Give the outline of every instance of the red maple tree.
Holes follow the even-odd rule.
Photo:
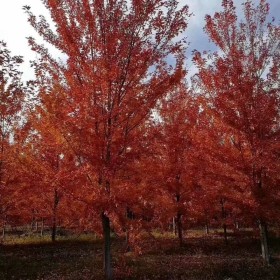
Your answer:
[[[212,111],[227,127],[227,138],[231,140],[231,146],[235,148],[237,157],[229,157],[229,161],[232,160],[236,167],[236,171],[242,173],[245,190],[250,194],[253,208],[248,212],[259,220],[263,259],[269,263],[269,258],[267,242],[267,222],[272,221],[276,208],[272,209],[269,204],[275,204],[279,199],[279,191],[277,186],[274,182],[278,176],[279,160],[275,153],[275,148],[279,142],[279,105],[278,88],[280,52],[279,47],[280,27],[272,22],[268,22],[269,5],[265,0],[261,0],[257,6],[253,5],[252,1],[244,1],[244,21],[238,21],[233,1],[224,0],[222,5],[225,11],[217,13],[213,16],[206,16],[206,25],[205,30],[220,52],[212,53],[207,58],[196,51],[194,59],[199,69],[199,77],[202,89],[208,97],[208,101]]]
[[[68,57],[65,63],[57,61],[51,57],[47,49],[39,45],[32,38],[28,39],[31,46],[41,57],[39,62],[35,63],[36,72],[41,96],[48,94],[58,94],[61,101],[59,111],[52,114],[53,124],[57,126],[68,144],[69,149],[74,152],[77,163],[77,169],[85,167],[88,187],[88,195],[98,197],[99,212],[102,220],[105,244],[105,274],[108,279],[112,278],[110,259],[110,220],[117,206],[114,193],[120,187],[115,184],[119,172],[129,156],[129,150],[133,148],[133,134],[150,114],[158,99],[171,89],[175,87],[184,74],[183,65],[185,54],[184,39],[176,40],[177,36],[183,32],[187,26],[188,14],[188,6],[178,9],[178,2],[169,0],[141,1],[133,1],[129,4],[125,1],[118,0],[106,1],[76,1],[72,0],[62,1],[43,1],[49,10],[56,25],[56,31],[52,30],[47,22],[42,16],[39,22],[29,9],[26,9],[31,24],[46,41],[58,49]],[[171,56],[175,59],[175,63],[170,65],[167,59]]]

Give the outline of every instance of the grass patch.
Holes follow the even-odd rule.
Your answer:
[[[34,233],[30,233],[30,234],[24,236],[12,235],[7,235],[4,240],[2,244],[9,245],[20,245],[37,244],[48,243],[52,243],[51,238],[49,235],[45,235],[41,236],[38,234]],[[63,236],[59,235],[56,237],[56,241],[60,242],[67,241],[94,241],[98,240],[97,236],[93,234],[70,234],[72,235],[67,235]]]

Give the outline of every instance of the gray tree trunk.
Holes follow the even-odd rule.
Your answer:
[[[2,240],[6,239],[5,238],[6,232],[6,226],[4,222],[2,229]]]
[[[265,264],[270,264],[270,260],[268,244],[268,232],[266,223],[262,221],[261,220],[259,224],[260,234],[261,247],[262,253],[262,257]]]
[[[101,214],[103,230],[104,246],[104,261],[105,279],[108,280],[112,280],[113,278],[112,268],[111,261],[111,246],[110,227],[110,218],[103,213]]]
[[[176,219],[174,216],[172,221],[173,227],[173,232],[176,237],[177,234],[177,230],[176,223]]]
[[[59,195],[57,190],[55,188],[54,193],[54,200],[53,209],[52,226],[52,231],[51,238],[52,242],[54,242],[56,241],[57,225],[57,210],[59,202]]]
[[[227,228],[227,226],[225,222],[226,216],[226,212],[224,206],[224,199],[222,199],[220,200],[221,206],[222,215],[223,223],[223,229],[224,241],[227,246],[228,244]]]
[[[236,221],[235,224],[235,229],[238,230],[240,229],[240,226],[238,221]]]
[[[176,225],[177,223],[178,237],[180,246],[184,245],[183,244],[183,233],[182,226],[182,222],[181,217],[183,216],[179,213],[177,214],[176,223],[177,221]]]
[[[209,227],[208,223],[206,223],[205,228],[205,234],[208,235],[209,235]]]
[[[42,217],[41,222],[41,228],[40,235],[43,236],[44,232],[44,220]]]

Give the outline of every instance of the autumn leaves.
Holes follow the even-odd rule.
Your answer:
[[[129,233],[136,224],[138,229],[143,225],[150,229],[161,226],[166,229],[174,218],[181,245],[183,241],[183,229],[191,225],[208,225],[218,219],[225,228],[237,222],[249,224],[258,221],[263,235],[268,222],[272,224],[279,212],[275,202],[279,200],[279,26],[266,22],[269,6],[264,0],[256,7],[249,1],[245,1],[243,22],[239,21],[232,1],[223,1],[223,11],[207,17],[205,31],[218,48],[218,52],[207,55],[196,52],[193,59],[199,72],[192,80],[191,86],[186,84],[185,57],[185,39],[178,39],[178,35],[185,31],[189,15],[187,6],[179,9],[176,1],[116,1],[68,1],[44,1],[52,16],[57,30],[53,30],[42,16],[38,20],[29,9],[25,9],[32,26],[45,40],[67,56],[65,64],[53,58],[45,47],[38,45],[31,37],[28,42],[41,58],[35,63],[36,77],[33,89],[36,93],[35,102],[25,106],[28,110],[22,112],[22,121],[16,125],[11,123],[12,129],[2,140],[1,169],[1,189],[7,189],[8,183],[3,174],[14,174],[17,179],[7,196],[11,196],[10,201],[21,201],[28,214],[28,207],[34,209],[46,220],[50,220],[54,232],[59,215],[61,223],[82,228],[89,225],[98,232],[103,224],[105,267],[107,278],[112,278],[110,259],[110,227]],[[21,107],[16,105],[24,89],[18,82],[19,73],[14,70],[16,62],[10,57],[8,62],[0,61],[11,78],[2,79],[1,102],[2,131],[11,119],[17,116]],[[10,161],[18,165],[8,172],[4,151],[15,148],[20,152]],[[268,261],[268,252],[263,252],[264,258]],[[128,211],[133,214],[133,219],[127,216]],[[169,63],[170,55],[175,61]],[[9,81],[9,91],[5,85]]]

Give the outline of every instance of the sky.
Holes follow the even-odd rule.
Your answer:
[[[40,0],[2,0],[0,4],[0,39],[6,42],[8,47],[11,51],[12,55],[22,55],[25,61],[21,68],[24,80],[28,80],[34,78],[33,70],[30,67],[29,61],[36,59],[36,54],[29,49],[26,37],[32,36],[37,39],[39,37],[27,21],[27,17],[22,8],[25,5],[30,6],[33,13],[36,15],[42,14],[48,17],[48,12]],[[209,42],[207,35],[203,32],[204,20],[205,15],[208,14],[212,15],[217,11],[221,11],[221,4],[222,0],[179,0],[181,5],[185,4],[189,5],[190,12],[195,13],[189,21],[189,24],[186,35],[190,44],[187,54],[190,58],[192,49],[196,49],[201,51],[213,48]],[[280,8],[280,0],[267,0],[271,7],[271,14],[279,20]],[[242,0],[234,0],[237,7],[237,14],[241,13],[241,5]],[[191,62],[188,62],[188,68],[191,73],[195,71]],[[53,53],[58,56],[60,54],[54,50]],[[252,0],[254,1],[258,4],[258,0]]]

